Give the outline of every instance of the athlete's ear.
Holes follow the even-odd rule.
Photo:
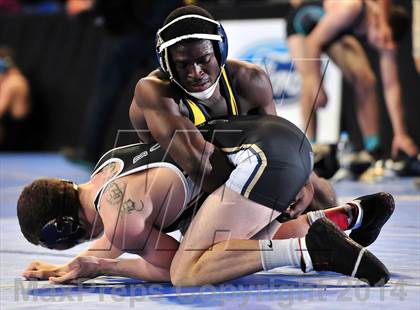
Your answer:
[[[281,213],[280,217],[280,221],[283,222],[290,220],[295,219],[301,215],[306,209],[310,204],[313,198],[314,192],[314,188],[312,182],[308,181],[302,188],[297,195],[295,200],[291,203],[287,209]]]

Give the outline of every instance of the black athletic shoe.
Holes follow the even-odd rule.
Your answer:
[[[382,262],[370,252],[352,240],[344,233],[332,222],[324,217],[314,222],[311,226],[305,238],[307,248],[315,271],[331,271],[355,277],[367,283],[371,286],[381,286],[386,284],[389,279],[389,272]]]
[[[363,216],[361,226],[350,233],[350,238],[365,247],[369,245],[375,241],[384,225],[393,213],[395,207],[394,200],[391,194],[382,192],[374,194],[360,197],[355,199],[360,205],[363,210]]]

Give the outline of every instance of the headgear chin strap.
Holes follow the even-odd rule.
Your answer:
[[[191,96],[195,98],[200,100],[204,100],[208,99],[212,96],[214,92],[217,87],[219,79],[221,75],[222,74],[219,74],[217,79],[216,80],[210,87],[203,91],[199,92],[189,92],[184,89],[184,91],[188,93]]]
[[[223,68],[227,60],[228,48],[228,43],[226,34],[222,26],[219,22],[205,16],[194,14],[190,14],[181,16],[173,20],[164,26],[157,32],[156,45],[156,51],[161,70],[169,76],[170,80],[175,82],[179,86],[181,87],[183,91],[196,98],[201,100],[210,98],[217,86],[221,73],[219,75],[214,84],[204,91],[200,92],[189,92],[176,80],[171,68],[169,58],[168,48],[173,45],[184,40],[191,39],[199,39],[216,41],[219,50],[220,60],[220,68]],[[181,34],[175,37],[166,37],[166,41],[163,37],[164,31],[172,27],[174,27],[178,24],[188,19],[194,19],[209,23],[213,26],[215,26],[215,33],[187,33]]]

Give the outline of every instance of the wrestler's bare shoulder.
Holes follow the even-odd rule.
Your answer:
[[[229,60],[228,62],[229,66],[231,79],[236,83],[240,94],[248,99],[250,90],[254,89],[258,89],[262,90],[267,89],[271,89],[271,85],[270,80],[266,72],[259,66],[248,62],[237,60]],[[254,98],[253,94],[251,97]]]
[[[159,70],[153,70],[148,76],[144,77],[137,82],[135,93],[140,98],[158,98],[156,97],[165,98],[176,98],[179,94],[179,90],[174,86],[166,76],[166,75]]]
[[[265,74],[263,70],[259,66],[252,63],[240,60],[233,59],[229,59],[227,62],[230,71],[232,75],[240,75],[238,76],[244,75],[248,76],[250,75],[261,74]]]
[[[161,91],[165,89],[169,89],[171,85],[170,81],[166,77],[160,70],[154,70],[149,74],[138,81],[136,88],[152,88]]]

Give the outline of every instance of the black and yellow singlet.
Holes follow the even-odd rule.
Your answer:
[[[240,114],[239,105],[239,99],[234,88],[230,78],[226,66],[221,69],[221,76],[219,80],[221,94],[226,100],[228,114],[223,117],[235,116]],[[188,116],[191,121],[197,126],[205,122],[214,118],[209,114],[207,107],[199,102],[195,99],[189,97],[187,98],[183,98],[182,101],[188,111]]]

